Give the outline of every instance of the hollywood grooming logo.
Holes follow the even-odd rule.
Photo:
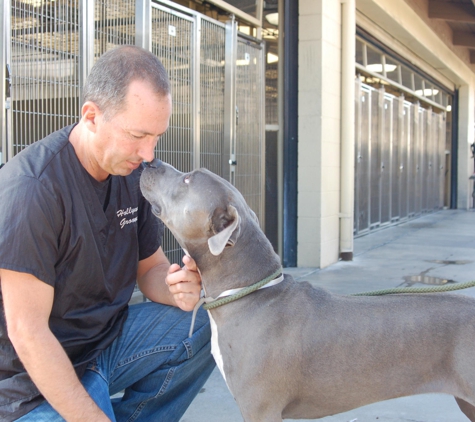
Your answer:
[[[138,218],[137,216],[133,217],[131,216],[136,213],[137,213],[138,209],[138,207],[132,208],[133,207],[129,207],[127,208],[118,210],[116,214],[118,218],[122,218],[119,224],[120,224],[121,229],[122,229],[127,225],[137,222]],[[133,218],[128,218],[128,217],[132,217]]]

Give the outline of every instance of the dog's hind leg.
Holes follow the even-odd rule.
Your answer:
[[[455,399],[460,408],[465,415],[469,418],[471,422],[475,422],[475,406],[459,398],[455,397]]]

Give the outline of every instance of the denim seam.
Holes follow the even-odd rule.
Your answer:
[[[193,349],[191,344],[188,339],[183,341],[184,346],[186,349],[188,357],[188,359],[191,359],[193,356]]]
[[[140,415],[141,412],[145,406],[150,400],[154,399],[159,396],[164,394],[175,372],[175,368],[171,368],[168,372],[166,377],[160,389],[157,394],[143,401],[139,404],[134,412],[127,421],[128,422],[132,422],[136,420]]]
[[[123,367],[145,357],[148,357],[154,354],[164,352],[169,352],[173,351],[177,349],[177,345],[169,345],[167,346],[162,346],[147,350],[141,352],[133,355],[119,362],[111,373],[110,376],[111,381],[114,377],[115,371],[122,367]],[[109,384],[111,388],[116,383],[112,382]]]
[[[177,346],[175,345],[170,345],[166,346],[162,346],[147,350],[141,352],[133,355],[121,361],[117,364],[116,368],[119,368],[144,357],[157,353],[162,352],[168,352],[176,350]]]

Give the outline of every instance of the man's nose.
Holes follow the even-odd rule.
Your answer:
[[[143,150],[138,152],[138,156],[145,162],[152,162],[154,159],[155,151],[152,149],[145,151]]]
[[[148,162],[152,162],[155,156],[155,149],[157,145],[158,138],[152,136],[148,136],[140,142],[136,151],[139,157],[144,161]]]

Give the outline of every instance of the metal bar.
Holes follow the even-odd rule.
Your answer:
[[[94,43],[95,37],[95,0],[83,0],[80,4],[80,43],[79,47],[80,51],[79,58],[79,78],[80,94],[82,97],[82,88],[93,65],[95,60],[95,47]]]
[[[443,208],[446,204],[445,185],[446,187],[445,180],[446,155],[445,151],[446,129],[446,112],[439,117],[439,137],[438,144],[439,166],[439,207]]]
[[[265,88],[266,58],[265,46],[262,41],[260,44],[261,47],[258,54],[259,60],[261,64],[260,75],[258,75],[260,79],[261,93],[261,100],[259,124],[260,126],[260,153],[261,157],[260,180],[261,184],[260,189],[260,225],[263,230],[266,226],[266,152],[266,143],[265,120]],[[260,7],[262,11],[262,3]]]
[[[355,189],[354,193],[355,197],[354,222],[354,230],[355,234],[358,234],[360,227],[360,213],[361,189],[362,175],[361,162],[363,157],[362,153],[361,136],[362,125],[361,116],[362,112],[361,87],[361,80],[358,76],[355,80],[355,137],[354,141],[355,147],[355,159],[354,163],[355,171]]]
[[[369,89],[367,99],[368,97],[367,116],[368,123],[367,134],[367,168],[368,166],[366,185],[367,191],[366,191],[368,223],[367,228],[369,231],[370,229],[373,217],[372,212],[372,199],[371,195],[372,177],[373,177],[372,170],[373,170],[372,161],[375,157],[373,146],[373,128],[372,130],[373,123],[373,119],[377,119],[377,114],[372,114],[373,106],[373,96],[371,91]]]
[[[6,162],[6,153],[7,149],[6,134],[6,114],[7,80],[6,45],[10,43],[7,39],[10,32],[5,30],[5,22],[7,19],[7,14],[10,9],[8,5],[9,1],[4,1],[2,7],[0,7],[0,21],[1,25],[0,34],[0,135],[1,139],[0,152],[0,165]]]
[[[191,99],[193,108],[193,116],[192,129],[193,133],[192,140],[193,143],[192,148],[192,165],[194,169],[201,168],[201,135],[200,130],[201,124],[200,120],[201,108],[201,101],[200,103],[201,94],[200,90],[201,86],[200,82],[201,78],[200,74],[201,64],[201,18],[197,15],[194,27],[194,31],[192,35],[193,38],[192,45],[194,45],[193,52],[193,57],[191,61],[192,65],[192,80],[193,90]]]
[[[151,27],[152,23],[151,0],[136,0],[136,8],[135,29],[136,37],[135,44],[142,47],[147,50],[151,51],[152,39],[152,32]]]
[[[256,0],[256,18],[259,23],[260,21],[260,25],[258,26],[262,27],[263,14],[264,6],[264,0]],[[257,34],[257,38],[260,39],[261,39],[261,34],[259,34],[261,28],[258,28]]]
[[[394,123],[393,120],[393,99],[391,98],[388,105],[388,108],[386,112],[386,122],[389,126],[385,133],[389,136],[385,140],[385,142],[390,144],[385,147],[388,149],[388,154],[386,154],[387,161],[386,166],[387,168],[386,173],[388,180],[387,184],[389,187],[389,192],[387,197],[389,202],[388,207],[388,222],[391,223],[393,215],[392,209],[393,203],[393,147],[394,149],[393,128]]]
[[[387,204],[385,196],[386,187],[385,185],[386,173],[386,108],[385,91],[383,86],[379,89],[380,100],[379,98],[380,109],[378,130],[379,130],[378,144],[379,162],[379,225],[380,227],[387,222],[385,215],[385,208]]]
[[[6,80],[11,78],[10,72],[11,68],[11,0],[3,0],[3,7],[0,7],[0,21],[3,29],[0,29],[0,109],[0,134],[2,139],[1,143],[0,160],[0,164],[5,162],[12,157],[11,112],[10,110],[11,104],[11,99],[10,80]]]
[[[407,206],[407,196],[405,195],[403,196],[405,180],[406,168],[404,159],[406,150],[404,144],[403,145],[404,139],[404,97],[402,96],[398,98],[398,130],[397,134],[398,140],[398,155],[396,161],[397,165],[396,172],[399,176],[398,197],[398,214],[400,219],[405,216],[405,210]]]
[[[458,130],[459,120],[459,91],[460,90],[456,89],[453,96],[452,113],[452,124],[451,155],[450,183],[450,209],[457,209],[458,196],[457,192],[458,178],[458,160],[459,134]]]
[[[223,168],[222,174],[225,179],[232,182],[232,172],[230,168],[230,161],[235,160],[234,153],[235,134],[236,114],[236,96],[235,87],[236,65],[237,41],[237,24],[233,16],[232,19],[226,23],[225,56],[225,87],[224,110],[224,133],[223,158],[222,164]]]
[[[415,149],[415,111],[416,105],[411,103],[408,107],[407,114],[408,115],[406,128],[407,132],[407,170],[408,176],[407,180],[408,198],[408,217],[412,217],[414,215],[415,203],[415,181],[415,157],[414,153]]]
[[[403,142],[404,154],[403,161],[402,161],[404,168],[404,182],[403,188],[405,193],[404,196],[404,207],[405,205],[404,216],[406,220],[410,213],[410,195],[409,182],[411,173],[410,166],[411,128],[411,104],[405,101],[403,103],[403,108],[404,112],[403,117],[403,125],[404,131],[402,141]]]
[[[414,105],[413,118],[414,116],[413,125],[413,153],[414,177],[415,194],[414,195],[414,208],[413,210],[416,216],[420,213],[421,194],[420,171],[420,130],[421,121],[420,110],[420,105],[417,101]]]
[[[371,171],[370,173],[371,177],[369,187],[371,206],[371,212],[370,229],[379,226],[380,217],[379,206],[379,200],[380,192],[379,188],[380,184],[379,180],[380,176],[380,162],[379,158],[380,154],[380,139],[379,128],[381,119],[380,118],[381,113],[380,108],[380,95],[379,90],[375,89],[370,91],[371,99],[371,110],[369,110],[371,122],[371,150],[370,159]]]

